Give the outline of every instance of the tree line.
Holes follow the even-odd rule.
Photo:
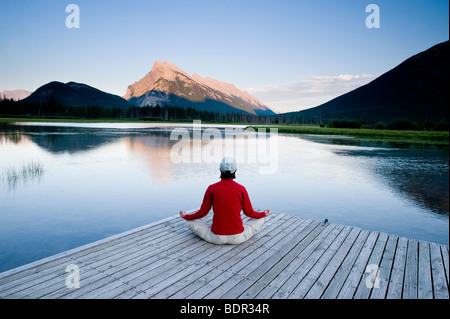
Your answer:
[[[201,120],[206,122],[229,123],[270,124],[286,125],[291,124],[317,124],[317,121],[313,121],[300,117],[283,114],[277,115],[256,115],[238,111],[225,113],[201,110],[191,107],[181,107],[168,105],[144,106],[146,107],[131,106],[127,108],[112,107],[108,108],[95,105],[89,106],[68,106],[51,96],[45,102],[29,101],[15,101],[11,99],[0,98],[0,117],[27,117],[56,118],[113,119],[137,119],[145,121],[184,121]],[[444,119],[437,122],[428,121],[424,119],[420,119],[414,122],[401,117],[390,122],[382,122],[370,123],[360,119],[335,119],[319,123],[322,127],[345,128],[364,128],[398,130],[426,130],[445,131],[449,130],[448,120]]]
[[[259,123],[270,124],[274,122],[272,116],[260,116],[237,111],[225,113],[201,110],[191,107],[186,108],[182,107],[167,105],[146,106],[142,107],[136,106],[131,106],[126,108],[112,107],[101,107],[96,105],[84,106],[68,106],[57,100],[51,96],[45,102],[29,101],[15,101],[11,99],[0,99],[0,116],[9,117],[31,117],[54,118],[75,118],[98,119],[138,119],[146,121],[187,121],[198,120],[214,122],[220,122]]]

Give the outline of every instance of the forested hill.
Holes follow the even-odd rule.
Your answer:
[[[396,67],[369,83],[350,92],[316,107],[302,111],[282,114],[283,118],[289,118],[296,122],[327,122],[334,119],[360,119],[367,123],[388,122],[401,118],[414,122],[421,119],[437,122],[442,119],[449,119],[448,107],[449,103],[449,41],[446,41],[408,59]]]

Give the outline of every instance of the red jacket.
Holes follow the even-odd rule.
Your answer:
[[[240,213],[242,209],[244,214],[251,218],[264,218],[266,213],[254,211],[245,187],[237,183],[232,179],[222,179],[221,181],[211,185],[207,189],[200,209],[195,213],[186,215],[185,220],[192,220],[202,218],[208,214],[212,205],[214,213],[211,230],[215,235],[232,235],[244,232],[243,224]]]

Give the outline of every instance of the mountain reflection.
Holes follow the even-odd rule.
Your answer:
[[[339,156],[346,156],[353,157],[375,180],[393,190],[393,194],[405,197],[412,201],[417,205],[441,216],[449,216],[449,184],[448,161],[448,146],[427,146],[415,144],[394,144],[384,141],[370,141],[356,138],[303,136],[301,138],[314,142],[327,144],[330,151]],[[72,155],[82,152],[89,152],[97,150],[101,147],[112,143],[121,142],[129,152],[147,167],[153,179],[165,183],[187,177],[188,174],[211,174],[210,167],[201,164],[189,164],[193,165],[202,165],[201,169],[186,169],[186,166],[173,163],[170,156],[171,147],[177,142],[170,140],[170,129],[166,127],[116,129],[75,127],[11,125],[0,127],[0,142],[8,142],[16,144],[33,142],[41,148],[53,154],[67,153]]]
[[[101,147],[115,143],[123,143],[127,150],[140,157],[141,161],[145,163],[155,181],[168,182],[184,176],[190,173],[185,170],[183,165],[178,165],[173,163],[170,157],[170,153],[171,147],[179,140],[170,140],[171,128],[164,127],[116,129],[72,127],[22,125],[10,125],[7,130],[4,125],[2,133],[2,140],[16,144],[31,142],[43,149],[53,154],[58,155],[66,153],[72,155],[85,152],[95,152]]]
[[[113,142],[119,138],[117,136],[105,134],[101,131],[83,130],[75,130],[67,128],[53,128],[49,131],[40,131],[38,127],[33,127],[35,130],[28,132],[28,133],[32,141],[42,148],[54,154],[67,153],[71,154],[93,150],[99,147]]]
[[[173,179],[173,177],[177,168],[173,164],[170,158],[170,150],[171,146],[169,138],[166,136],[160,136],[163,134],[155,134],[150,136],[128,136],[123,138],[124,144],[129,151],[139,154],[148,165],[154,179],[160,181],[167,182]]]

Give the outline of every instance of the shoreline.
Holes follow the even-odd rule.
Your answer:
[[[366,139],[408,143],[430,144],[449,145],[449,132],[443,131],[419,131],[407,130],[403,131],[399,130],[353,128],[332,128],[309,125],[291,125],[236,123],[227,122],[222,123],[203,121],[201,123],[222,125],[227,124],[244,125],[248,128],[258,129],[259,128],[264,128],[268,130],[274,128],[278,129],[278,133],[293,134],[328,135],[351,136]],[[168,120],[163,120],[149,121],[137,119],[95,119],[73,118],[46,118],[14,117],[10,118],[0,117],[0,123],[29,122],[81,123],[179,123],[184,124],[193,122],[190,120],[178,120],[174,121]]]
[[[335,128],[331,128],[308,125],[251,125],[252,128],[260,128],[262,127],[267,129],[274,128],[278,128],[278,133],[297,134],[301,134],[339,136],[351,136],[364,139],[388,141],[396,142],[411,143],[433,144],[448,145],[449,143],[449,132],[439,131],[410,131],[390,130],[368,129]]]

